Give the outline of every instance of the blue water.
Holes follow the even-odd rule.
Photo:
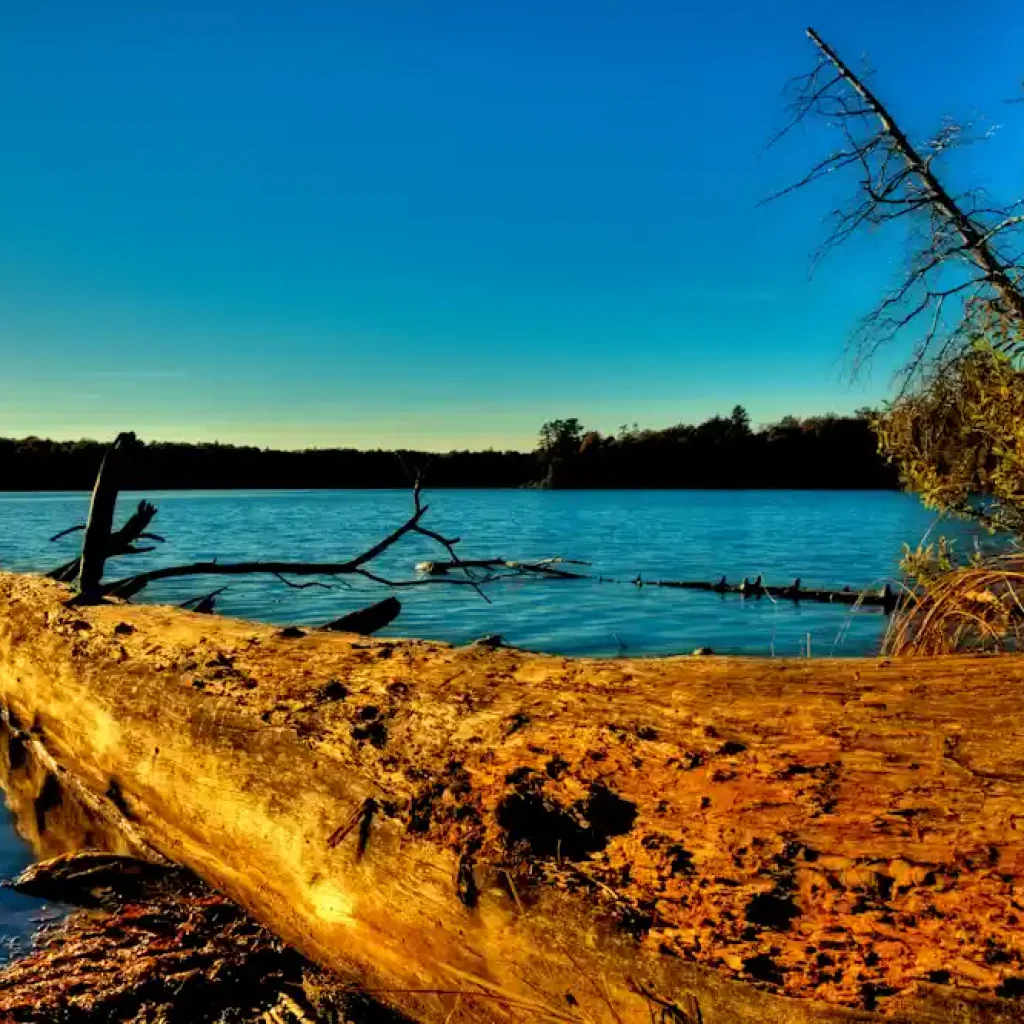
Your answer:
[[[875,587],[894,576],[903,543],[917,544],[934,525],[934,517],[910,496],[887,492],[554,492],[524,491],[444,491],[427,495],[426,527],[463,539],[458,548],[463,558],[535,559],[557,555],[592,562],[589,572],[617,582],[512,580],[487,587],[490,605],[467,587],[432,585],[400,591],[404,611],[386,633],[463,643],[494,632],[528,649],[579,655],[670,654],[708,646],[721,653],[806,655],[809,639],[811,655],[855,655],[876,651],[887,620],[877,609],[851,613],[848,608],[633,586],[632,579],[739,579],[763,574],[766,581],[780,584],[801,576],[805,585]],[[111,578],[163,565],[210,559],[344,560],[367,548],[410,515],[411,495],[396,491],[173,492],[144,495],[160,508],[152,528],[169,541],[153,553],[111,562]],[[227,584],[218,606],[221,613],[281,623],[321,623],[382,597],[387,589],[350,577],[351,588],[293,590],[271,577],[213,577],[168,581],[148,589],[139,600],[177,602]],[[35,571],[49,569],[77,554],[81,533],[51,544],[47,537],[86,518],[88,494],[0,494],[0,568]],[[448,556],[428,539],[410,535],[373,564],[374,571],[396,579],[414,578],[417,561]],[[0,948],[31,931],[42,904],[0,889]],[[0,876],[24,868],[30,856],[7,820],[0,822]],[[118,505],[119,524],[142,496],[125,494]]]
[[[50,920],[57,908],[49,907],[41,900],[24,896],[11,890],[0,888],[0,963],[27,949],[30,936],[44,920]],[[0,877],[8,878],[20,872],[32,862],[33,858],[30,850],[17,834],[9,811],[0,808]]]
[[[846,608],[631,586],[638,574],[647,579],[763,578],[779,585],[800,576],[806,585],[876,587],[895,574],[903,542],[917,543],[933,525],[934,517],[909,496],[893,492],[513,491],[443,491],[426,495],[431,508],[423,523],[449,536],[462,536],[461,556],[531,559],[557,555],[592,562],[591,573],[623,582],[514,580],[489,587],[490,605],[468,588],[434,585],[402,591],[403,613],[386,633],[465,642],[493,632],[529,649],[580,655],[679,653],[706,645],[721,653],[805,655],[809,638],[812,655],[856,655],[877,650],[886,619],[876,610],[852,613]],[[408,516],[411,495],[400,491],[253,491],[148,493],[160,510],[152,528],[169,540],[153,553],[112,562],[111,576],[200,559],[342,560],[362,551]],[[292,590],[274,578],[209,577],[165,581],[146,590],[141,600],[175,602],[229,584],[218,605],[221,613],[281,623],[321,623],[383,596],[385,589],[361,580],[338,590]],[[88,502],[86,494],[0,494],[0,567],[29,570],[47,569],[76,554],[81,534],[51,545],[48,536],[85,518]],[[430,541],[416,535],[404,539],[373,564],[376,571],[395,579],[413,577],[417,561],[448,557]],[[124,495],[119,506],[119,522],[140,496]]]

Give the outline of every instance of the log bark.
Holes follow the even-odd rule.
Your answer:
[[[68,588],[44,579],[0,574],[0,695],[16,730],[28,731],[77,785],[115,805],[159,854],[194,870],[303,952],[422,1021],[703,1022],[1008,1022],[1020,1019],[1024,986],[1024,734],[1024,658],[892,662],[685,658],[588,661],[426,642],[371,640],[316,631],[293,639],[270,627],[152,606],[63,607]],[[70,792],[10,749],[6,788],[35,810],[21,826],[39,842]]]

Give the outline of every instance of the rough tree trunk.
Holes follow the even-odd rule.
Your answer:
[[[0,698],[8,711],[9,785],[35,802],[24,830],[36,835],[74,794],[27,756],[26,734],[95,798],[109,800],[159,853],[195,870],[312,958],[350,976],[421,1021],[573,1021],[606,1024],[865,1021],[1019,1021],[1024,945],[1019,889],[1024,881],[1024,659],[945,659],[923,662],[697,659],[577,660],[489,649],[289,631],[158,607],[62,607],[69,591],[54,581],[0,574]]]

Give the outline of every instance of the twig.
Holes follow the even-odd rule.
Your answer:
[[[335,848],[365,820],[372,817],[376,810],[377,802],[373,797],[367,797],[349,819],[336,829],[327,839],[328,848]]]
[[[279,572],[274,572],[273,575],[281,582],[292,589],[302,590],[312,588],[321,588],[327,590],[333,590],[334,588],[327,584],[317,581],[312,581],[300,584],[292,582],[285,578],[283,574]]]
[[[78,524],[61,531],[49,538],[49,542],[54,542],[62,538],[75,532],[80,531],[85,529],[85,524]]]
[[[518,908],[520,915],[526,916],[526,912],[518,893],[510,872],[506,869],[504,873],[509,890]]]
[[[201,613],[208,614],[213,611],[215,598],[226,590],[228,586],[223,586],[203,595],[197,596],[180,603],[179,607],[186,610],[190,609]]]

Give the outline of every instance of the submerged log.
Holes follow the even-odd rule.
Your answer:
[[[67,588],[48,580],[0,574],[0,696],[9,714],[6,784],[34,809],[25,827],[36,831],[77,794],[28,761],[27,733],[95,800],[113,803],[151,847],[216,886],[315,961],[350,977],[419,1021],[565,1021],[592,1024],[780,1022],[1011,1022],[1024,1010],[1024,829],[1024,658],[956,658],[903,662],[697,658],[576,661],[499,648],[364,639],[315,631],[293,639],[270,627],[165,608],[111,605],[66,609]]]
[[[730,585],[724,576],[718,581],[695,580],[691,581],[656,580],[637,580],[639,585],[715,592],[721,594],[735,594],[747,597],[760,597],[765,596],[797,602],[833,603],[883,608],[887,612],[893,611],[901,599],[888,583],[879,590],[855,590],[850,587],[839,589],[803,588],[799,577],[791,585],[781,586],[764,585],[760,574],[753,582],[745,578],[740,584]]]
[[[380,630],[392,622],[401,612],[401,604],[397,598],[391,596],[381,601],[347,614],[320,627],[324,630],[369,635]]]

